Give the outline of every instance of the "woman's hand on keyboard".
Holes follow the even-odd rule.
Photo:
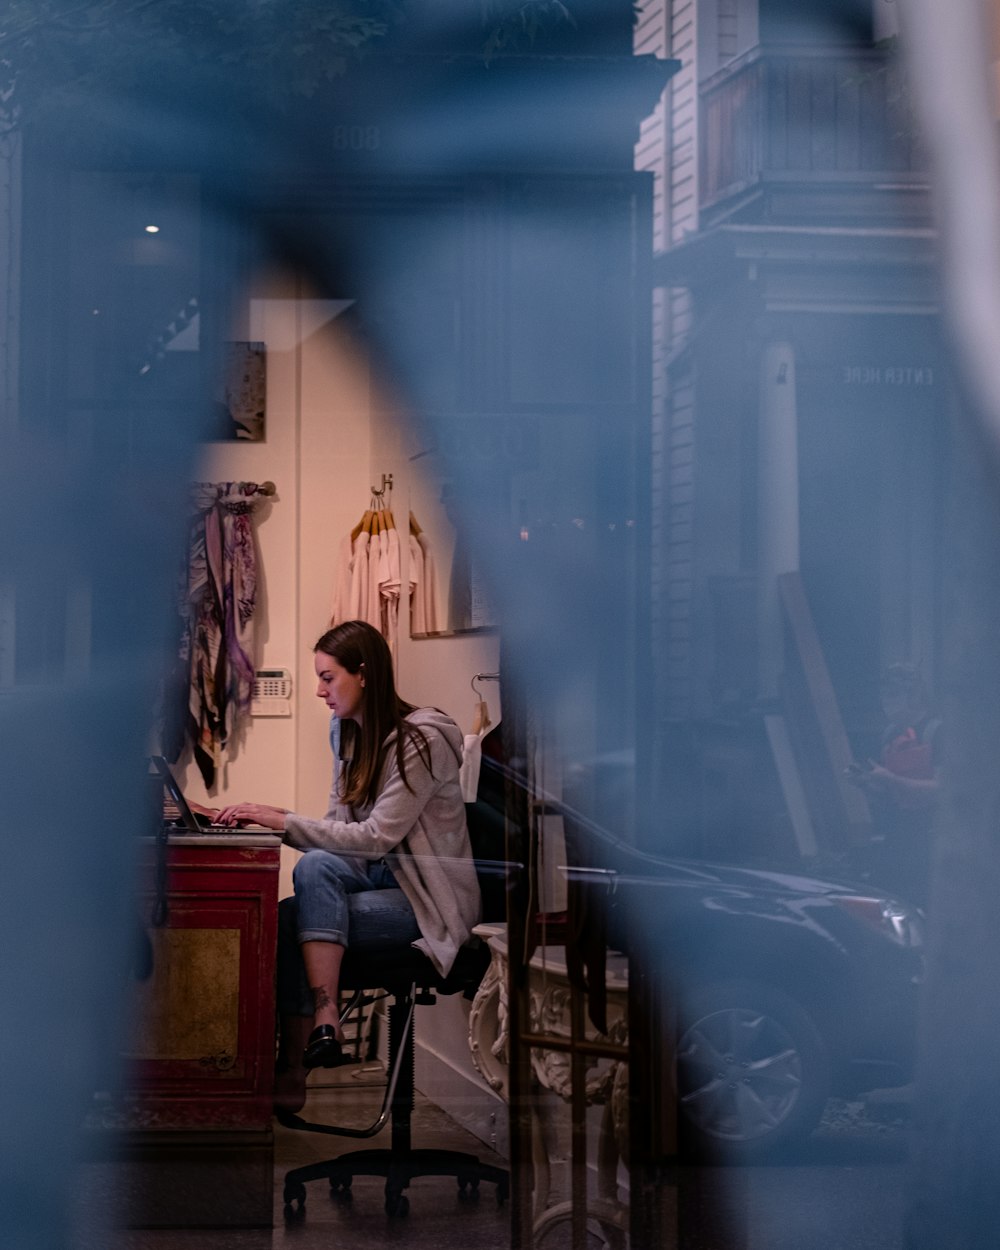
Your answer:
[[[284,830],[284,819],[289,810],[268,805],[249,803],[239,803],[222,808],[216,818],[218,823],[228,825],[256,824],[279,832]]]
[[[209,821],[214,823],[218,821],[219,813],[220,809],[206,806],[193,802],[189,801],[189,805],[192,811],[197,815],[206,817]]]

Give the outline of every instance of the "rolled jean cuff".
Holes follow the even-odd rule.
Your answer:
[[[298,941],[300,945],[305,942],[316,941],[347,946],[347,934],[343,930],[329,929],[303,929],[298,932]]]

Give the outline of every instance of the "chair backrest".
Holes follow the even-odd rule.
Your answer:
[[[507,886],[504,779],[501,766],[484,755],[482,762],[476,801],[466,804],[467,823],[482,897],[482,918],[484,922],[504,922],[506,918],[506,892]]]

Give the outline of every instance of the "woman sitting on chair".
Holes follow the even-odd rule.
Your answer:
[[[338,1008],[339,973],[345,950],[373,951],[413,944],[446,976],[479,917],[480,896],[459,781],[464,734],[454,721],[435,708],[415,708],[396,695],[390,650],[381,634],[366,622],[348,621],[326,632],[314,646],[318,693],[330,709],[334,768],[329,810],[324,819],[312,819],[272,806],[238,802],[218,814],[222,824],[257,823],[281,832],[286,843],[306,852],[294,869],[294,897],[282,901],[279,946],[278,1003],[281,1025],[275,1107],[291,1113],[303,1106],[308,1070],[340,1064],[344,1039]]]

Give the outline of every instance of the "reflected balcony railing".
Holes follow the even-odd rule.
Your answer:
[[[896,61],[879,48],[784,47],[779,49],[757,47],[707,80],[700,89],[701,209],[709,213],[766,186],[795,185],[798,191],[813,189],[819,196],[836,186],[910,185],[921,180],[923,161],[910,123],[904,77]]]

